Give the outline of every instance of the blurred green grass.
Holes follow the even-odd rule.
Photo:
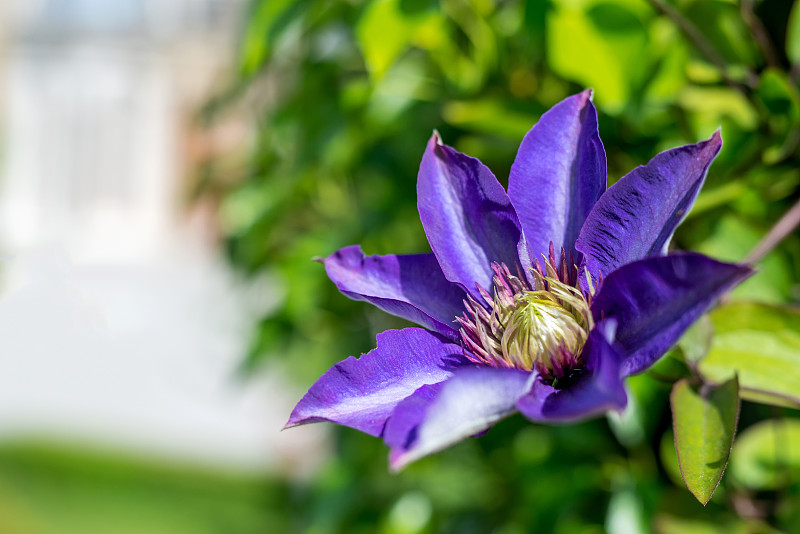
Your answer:
[[[265,477],[235,473],[125,454],[115,450],[46,441],[18,441],[0,445],[0,532],[7,534],[64,534],[215,533],[281,532],[285,530],[280,504],[285,495],[280,485],[271,485]]]

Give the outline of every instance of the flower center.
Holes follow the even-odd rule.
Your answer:
[[[538,263],[533,271],[533,286],[519,273],[515,277],[505,265],[494,264],[494,295],[479,287],[485,305],[471,298],[465,302],[467,312],[457,320],[463,325],[460,332],[466,356],[475,363],[528,370],[536,369],[541,377],[555,385],[561,380],[567,379],[582,368],[581,352],[593,324],[589,303],[575,282],[577,269],[566,269],[562,252],[562,269],[556,270],[552,261],[546,261],[544,270]]]

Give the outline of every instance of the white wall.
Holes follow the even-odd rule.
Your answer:
[[[191,162],[186,149],[190,114],[230,61],[237,4],[221,1],[105,0],[26,0],[6,5],[2,26],[8,30],[1,57],[2,183],[0,190],[0,280],[0,439],[36,436],[106,444],[162,455],[252,469],[287,463],[301,467],[324,443],[320,428],[277,434],[299,392],[289,390],[276,373],[243,384],[233,377],[246,346],[254,304],[262,311],[279,300],[279,284],[245,285],[227,271],[208,237],[191,225],[181,203],[184,176]]]

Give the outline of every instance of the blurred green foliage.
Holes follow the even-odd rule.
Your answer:
[[[449,145],[483,160],[504,183],[521,138],[547,108],[585,87],[594,88],[611,183],[664,149],[704,139],[721,126],[724,143],[697,204],[674,238],[675,248],[697,250],[724,260],[741,261],[800,195],[800,2],[781,0],[529,0],[306,0],[255,0],[249,5],[234,78],[199,114],[208,129],[245,110],[256,134],[243,165],[224,155],[206,162],[192,195],[216,201],[226,255],[235,268],[249,276],[272,275],[286,290],[283,307],[258,322],[243,368],[248,371],[268,359],[284,368],[304,389],[335,361],[370,350],[376,332],[404,323],[339,295],[313,258],[359,242],[367,253],[405,253],[429,250],[416,211],[415,180],[422,151],[434,128]],[[517,416],[499,424],[486,435],[414,464],[398,475],[389,475],[383,443],[349,429],[335,430],[336,452],[312,481],[264,479],[207,485],[200,491],[171,479],[152,489],[142,465],[109,485],[112,496],[99,492],[93,468],[75,469],[75,497],[106,511],[110,525],[133,521],[130,529],[23,527],[11,532],[121,532],[486,533],[725,533],[800,532],[800,465],[795,451],[800,450],[797,409],[743,402],[729,472],[705,509],[685,489],[675,457],[668,398],[670,385],[710,351],[700,370],[727,377],[733,365],[727,355],[742,334],[761,338],[754,348],[773,348],[757,356],[738,352],[734,363],[767,360],[772,376],[783,366],[791,369],[779,387],[793,389],[799,356],[781,350],[797,346],[796,315],[789,309],[800,301],[800,237],[794,233],[759,263],[759,272],[731,296],[733,304],[714,313],[712,325],[725,335],[706,344],[697,330],[647,374],[630,380],[631,408],[624,414],[569,427],[537,427]],[[26,484],[21,495],[39,495],[54,523],[65,522],[70,508],[59,494],[44,494],[53,463],[13,450],[0,455],[0,500],[12,485]],[[112,500],[139,502],[135,518],[125,518]],[[743,384],[770,390],[760,374],[739,373]],[[0,509],[0,526],[11,517],[5,500]],[[97,525],[97,517],[83,517],[77,524]]]
[[[641,0],[567,0],[559,2],[385,0],[356,2],[253,2],[241,43],[237,79],[206,106],[201,116],[211,127],[231,113],[247,108],[258,134],[247,163],[234,171],[218,160],[208,161],[194,194],[217,198],[227,254],[235,268],[252,275],[268,271],[287,288],[285,305],[277,315],[265,318],[254,338],[247,363],[254,364],[268,355],[278,355],[301,380],[310,381],[337,356],[368,351],[375,332],[397,323],[360,304],[341,298],[311,257],[324,256],[347,244],[362,243],[367,253],[415,252],[429,249],[415,210],[415,175],[427,137],[437,128],[447,143],[482,160],[504,181],[520,140],[545,109],[587,86],[594,88],[612,182],[665,148],[706,138],[721,126],[725,143],[697,205],[675,238],[677,248],[698,250],[723,259],[740,261],[795,199],[799,188],[800,94],[790,62],[798,10],[791,2],[684,1],[671,4]],[[798,300],[796,265],[800,264],[800,241],[794,236],[761,263],[761,272],[738,291],[738,295],[778,304]],[[696,29],[705,44],[699,47],[682,29],[684,24]],[[666,5],[673,18],[656,7]]]
[[[244,107],[251,111],[257,136],[243,171],[233,171],[218,159],[208,161],[195,194],[217,199],[227,256],[233,266],[252,277],[269,272],[286,288],[284,307],[258,324],[244,368],[249,369],[268,359],[283,366],[304,389],[335,361],[370,350],[377,331],[404,323],[339,295],[313,257],[326,255],[345,245],[360,243],[368,254],[429,251],[415,208],[415,175],[427,139],[436,128],[446,143],[485,162],[504,183],[521,138],[547,108],[586,87],[593,87],[611,183],[661,150],[704,139],[721,127],[724,143],[695,208],[674,237],[675,248],[697,250],[724,260],[742,261],[800,195],[800,3],[783,0],[585,0],[541,1],[441,0],[287,1],[255,0],[240,44],[238,74],[228,88],[207,104],[200,117],[211,127]],[[717,311],[703,342],[697,330],[651,372],[631,381],[632,407],[625,415],[566,428],[538,427],[513,417],[482,437],[420,462],[395,477],[388,476],[381,442],[346,429],[336,430],[339,450],[316,481],[297,485],[299,510],[311,519],[295,526],[297,532],[800,532],[800,482],[795,474],[781,474],[788,459],[765,464],[769,439],[750,437],[732,457],[732,472],[745,475],[724,480],[705,510],[684,490],[675,458],[668,401],[669,385],[709,353],[700,369],[722,380],[738,370],[742,386],[771,390],[769,379],[789,367],[776,389],[798,391],[792,380],[800,363],[796,348],[796,315],[789,309],[800,301],[800,240],[796,232],[758,263],[759,273],[733,293],[731,300],[750,302]],[[739,429],[749,437],[749,425],[767,418],[796,423],[797,410],[743,403]],[[730,360],[730,351],[747,335],[761,338]],[[752,485],[751,479],[775,481],[773,485]],[[798,447],[794,430],[784,439]],[[725,335],[710,338],[716,326]]]

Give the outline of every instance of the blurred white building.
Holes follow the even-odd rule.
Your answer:
[[[5,72],[6,86],[6,185],[2,212],[4,243],[16,247],[54,239],[68,246],[71,256],[133,257],[167,239],[176,227],[167,218],[176,211],[184,147],[180,143],[181,124],[208,93],[214,78],[233,55],[232,31],[235,27],[236,3],[222,0],[23,0],[7,5]]]
[[[236,29],[243,5],[234,0],[3,0],[0,10],[0,100],[0,166],[3,172],[0,193],[0,376],[0,440],[31,436],[98,442],[187,459],[254,468],[281,455],[278,431],[290,408],[277,380],[238,384],[233,376],[249,335],[248,305],[265,306],[275,302],[275,286],[245,288],[229,275],[215,253],[207,230],[182,207],[187,172],[191,166],[197,133],[192,126],[193,114],[234,58]],[[317,442],[315,433],[283,434],[295,451]],[[246,143],[244,123],[232,133],[237,142]]]

